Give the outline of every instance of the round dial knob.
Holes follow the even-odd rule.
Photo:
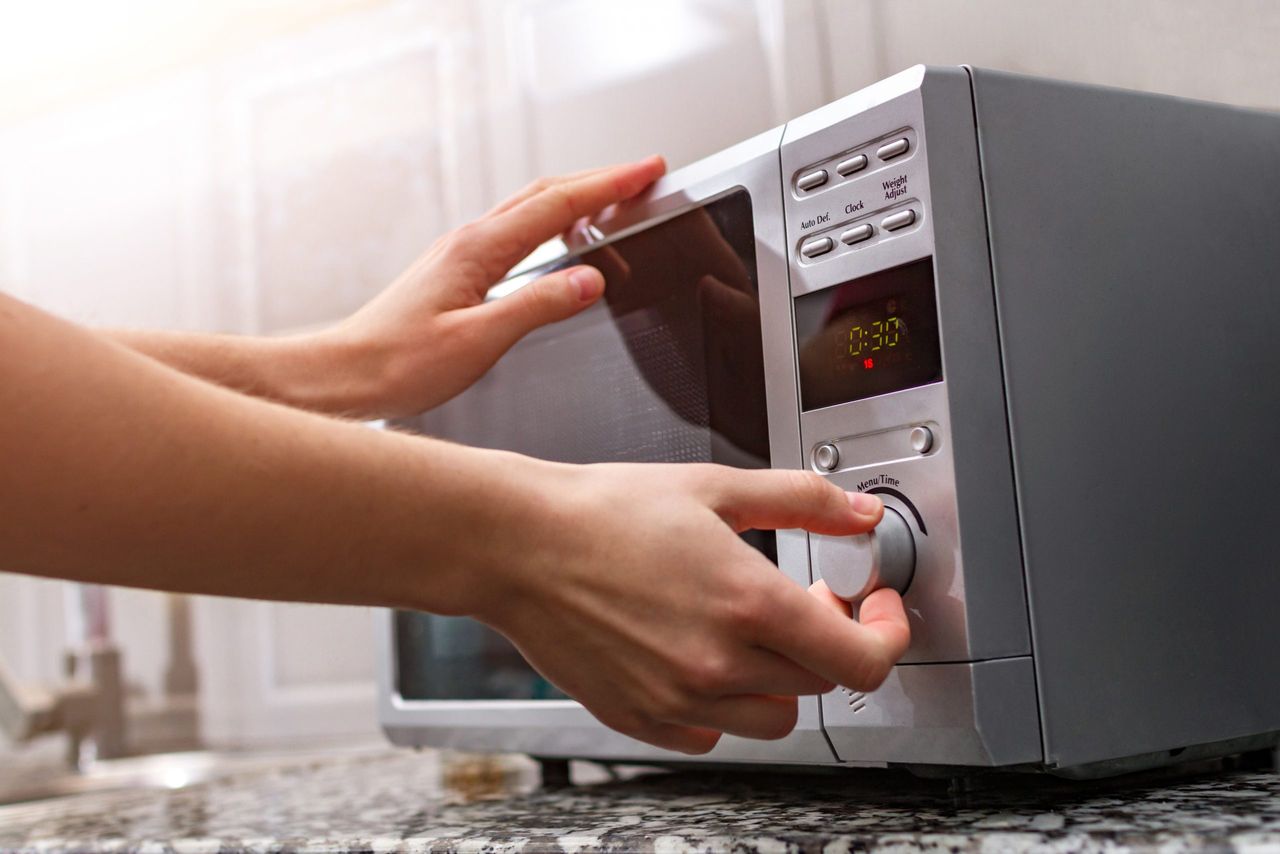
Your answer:
[[[831,591],[850,603],[858,603],[876,589],[890,587],[902,594],[911,582],[915,566],[916,551],[912,534],[905,520],[895,509],[886,506],[882,521],[869,533],[852,537],[815,537],[815,566]]]

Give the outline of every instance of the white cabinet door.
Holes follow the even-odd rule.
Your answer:
[[[321,740],[376,737],[372,609],[258,602],[197,596],[194,610],[196,655],[201,667],[201,723],[205,742],[214,747],[248,747],[314,743]]]
[[[219,232],[228,235],[227,252],[241,298],[236,330],[271,333],[319,324],[343,318],[385,287],[459,217],[457,151],[468,144],[455,117],[457,99],[473,84],[456,70],[464,61],[450,26],[454,13],[431,14],[402,6],[358,14],[344,26],[318,30],[244,57],[223,69],[213,108],[220,177]],[[372,622],[370,610],[199,598],[195,610],[197,656],[201,664],[203,729],[210,744],[221,746],[263,745],[376,735]]]
[[[817,5],[807,0],[744,2],[740,0],[653,0],[601,3],[590,0],[543,0],[536,2],[490,0],[478,28],[482,35],[491,121],[487,158],[500,194],[508,193],[537,175],[558,174],[661,152],[675,168],[782,123],[793,114],[818,106],[825,98],[823,60],[814,46]]]

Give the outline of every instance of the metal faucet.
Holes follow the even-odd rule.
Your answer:
[[[121,757],[127,753],[125,701],[120,652],[110,638],[105,588],[98,585],[76,584],[70,588],[69,616],[78,636],[65,653],[66,682],[56,686],[22,684],[0,660],[0,728],[14,741],[23,742],[45,734],[63,732],[68,736],[67,761],[76,769],[89,760]]]

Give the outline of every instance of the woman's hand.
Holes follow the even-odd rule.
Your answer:
[[[381,294],[347,320],[320,332],[276,338],[142,330],[106,330],[103,335],[179,371],[238,391],[320,413],[368,419],[416,414],[452,398],[484,374],[518,339],[539,326],[566,318],[596,303],[604,287],[600,272],[586,265],[557,271],[502,299],[485,304],[485,293],[540,244],[612,205],[637,195],[666,171],[660,156],[638,162],[537,181],[477,220],[444,236]]]
[[[610,727],[660,747],[691,753],[710,751],[722,733],[767,739],[784,737],[796,725],[798,696],[824,693],[837,684],[860,690],[876,688],[908,646],[910,632],[900,598],[891,590],[879,590],[862,603],[859,622],[821,582],[805,592],[736,535],[745,529],[803,528],[831,536],[868,532],[883,515],[883,504],[873,496],[846,493],[816,475],[799,471],[745,471],[711,465],[611,465],[563,467],[544,466],[545,510],[533,526],[508,538],[520,555],[497,565],[472,613],[509,637],[536,668]]]
[[[665,162],[656,156],[638,162],[537,181],[478,220],[445,235],[379,296],[343,323],[313,339],[316,345],[344,355],[333,364],[336,371],[358,371],[364,379],[364,414],[382,416],[412,415],[445,402],[475,382],[519,339],[540,326],[567,318],[597,302],[604,288],[604,279],[597,269],[581,265],[554,272],[502,299],[484,303],[487,290],[539,245],[614,204],[635,196],[665,172]]]

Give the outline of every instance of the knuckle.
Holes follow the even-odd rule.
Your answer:
[[[727,656],[719,653],[706,653],[685,664],[682,669],[681,682],[686,691],[691,694],[717,694],[728,682],[732,670]]]
[[[527,256],[536,246],[521,233],[511,228],[498,228],[487,234],[487,243],[486,252],[489,257],[502,259],[504,263],[509,263],[513,264]]]
[[[738,633],[746,635],[755,635],[768,626],[770,615],[772,597],[764,585],[753,582],[743,581],[725,599],[726,617],[730,627]]]
[[[456,246],[471,248],[479,244],[484,229],[479,222],[471,221],[463,224],[454,229],[451,234],[451,243]]]
[[[523,190],[522,195],[528,197],[545,191],[553,185],[553,180],[545,176],[540,176],[529,183]]]
[[[481,244],[482,228],[476,223],[470,222],[460,226],[449,233],[442,240],[442,254],[445,261],[453,266],[475,262],[475,257]]]
[[[689,719],[695,707],[692,697],[687,691],[682,688],[673,687],[665,691],[657,691],[649,698],[648,709],[651,718],[666,722],[681,722]]]
[[[657,688],[649,696],[644,699],[642,707],[646,716],[652,720],[659,721],[670,720],[676,713],[676,705],[674,690]]]
[[[556,209],[558,214],[569,220],[577,219],[580,215],[574,194],[561,183],[547,188],[542,193]]]
[[[832,492],[835,488],[819,475],[813,472],[794,470],[786,473],[790,480],[788,487],[790,493],[798,504],[807,505],[819,505],[824,504],[831,499]]]

